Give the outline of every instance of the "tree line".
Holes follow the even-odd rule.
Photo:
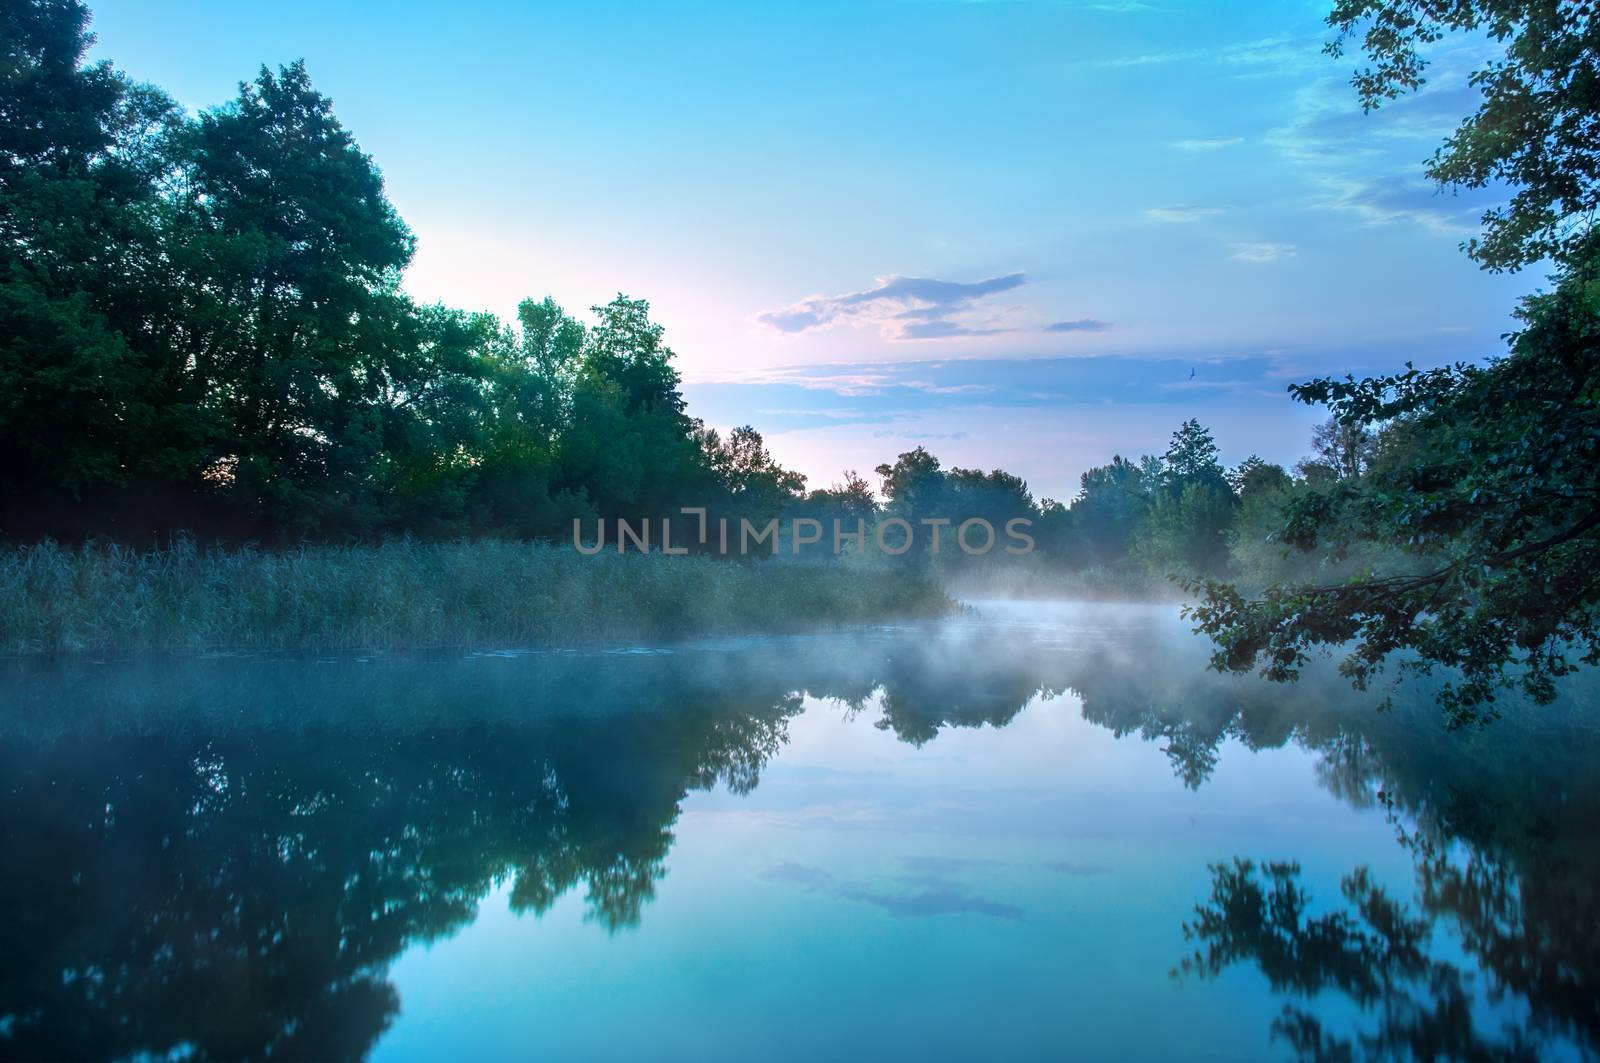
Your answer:
[[[356,539],[405,532],[424,537],[558,535],[575,516],[647,514],[688,502],[774,508],[804,497],[802,477],[777,467],[752,428],[722,436],[687,415],[672,355],[645,302],[618,295],[585,326],[548,299],[521,303],[514,321],[411,300],[399,283],[416,241],[385,195],[380,172],[341,124],[300,63],[261,72],[227,104],[189,116],[158,88],[135,82],[106,62],[86,63],[89,13],[78,0],[33,0],[5,6],[0,74],[0,446],[0,533],[15,538],[152,538],[186,530],[214,539]]]
[[[1033,500],[1020,480],[1001,471],[946,470],[921,449],[880,468],[884,505],[859,475],[818,491],[775,461],[754,428],[720,435],[687,414],[670,351],[645,302],[618,295],[584,325],[549,300],[523,302],[514,321],[411,300],[399,283],[416,241],[385,196],[381,176],[298,64],[260,72],[230,103],[190,116],[163,93],[85,55],[92,41],[82,0],[19,0],[0,11],[0,537],[152,539],[187,530],[208,538],[269,541],[460,536],[564,537],[574,517],[646,518],[691,505],[734,517],[925,515],[955,497],[967,512],[1038,518],[1040,552],[1069,567],[1159,567],[1195,578],[1199,626],[1218,641],[1217,665],[1291,679],[1311,652],[1348,643],[1347,670],[1364,684],[1397,652],[1415,669],[1460,668],[1465,678],[1443,698],[1457,719],[1473,718],[1509,682],[1543,701],[1578,663],[1600,664],[1600,579],[1592,562],[1600,530],[1600,156],[1600,31],[1592,5],[1473,1],[1443,7],[1414,0],[1340,0],[1329,17],[1333,55],[1357,38],[1371,63],[1351,80],[1368,110],[1421,86],[1431,45],[1452,33],[1487,35],[1504,51],[1470,78],[1482,100],[1427,166],[1440,185],[1507,190],[1466,252],[1491,271],[1551,265],[1554,285],[1525,299],[1504,357],[1366,379],[1316,379],[1290,392],[1333,413],[1318,442],[1327,467],[1291,474],[1256,461],[1225,471],[1204,429],[1186,423],[1166,455],[1092,469],[1071,505]],[[1383,443],[1363,458],[1360,437]]]
[[[833,486],[807,491],[804,477],[779,465],[751,426],[721,434],[688,415],[670,349],[646,302],[619,295],[585,324],[548,299],[521,302],[514,321],[413,300],[399,283],[416,241],[386,196],[381,175],[312,84],[303,62],[260,72],[228,103],[190,116],[162,91],[87,57],[89,13],[79,0],[33,0],[7,7],[0,96],[0,376],[0,534],[13,538],[156,540],[183,531],[222,541],[484,536],[567,538],[575,520],[658,517],[698,505],[710,519],[837,518],[849,529],[891,516],[910,521],[985,518],[997,529],[1018,516],[1038,523],[1042,553],[1070,565],[1168,564],[1199,572],[1223,571],[1231,518],[1245,493],[1266,482],[1261,462],[1227,475],[1204,428],[1186,423],[1166,455],[1092,470],[1072,505],[1033,499],[1022,479],[1001,470],[947,469],[920,447],[877,469],[884,500],[854,471]]]

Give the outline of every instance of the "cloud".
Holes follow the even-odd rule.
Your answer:
[[[1234,244],[1235,252],[1231,257],[1236,260],[1257,263],[1266,263],[1276,261],[1283,258],[1294,257],[1297,253],[1295,246],[1291,244],[1263,242]]]
[[[1350,213],[1369,225],[1408,223],[1440,235],[1459,239],[1475,231],[1485,210],[1503,203],[1504,195],[1500,189],[1443,190],[1426,182],[1399,178],[1383,180],[1344,179],[1324,176],[1318,180],[1328,193],[1312,202],[1315,208]]]
[[[919,432],[884,430],[877,430],[872,433],[873,438],[877,439],[900,438],[918,442],[943,441],[957,441],[969,438],[969,433],[965,431],[947,432]]]
[[[1077,320],[1057,322],[1044,327],[1043,331],[1049,333],[1099,332],[1107,331],[1114,327],[1112,323],[1091,318],[1085,318]]]
[[[815,311],[798,307],[789,310],[764,312],[758,316],[758,320],[782,332],[791,333],[802,332],[831,322]]]
[[[716,379],[692,381],[696,408],[727,409],[722,419],[733,423],[756,407],[776,417],[804,417],[817,422],[866,421],[865,416],[849,417],[850,410],[871,411],[880,424],[902,413],[981,406],[999,407],[1181,401],[1182,396],[1167,393],[1158,381],[1187,381],[1196,359],[1118,355],[1061,356],[1034,358],[975,358],[797,365],[746,370]],[[1225,388],[1232,395],[1253,395],[1259,388],[1267,358],[1229,354],[1226,369],[1207,373],[1208,386]]]
[[[1222,137],[1193,138],[1176,141],[1172,146],[1179,150],[1189,152],[1201,152],[1216,151],[1224,148],[1242,143],[1244,138],[1236,136],[1220,136]]]
[[[1204,62],[1226,67],[1242,68],[1252,73],[1294,74],[1322,63],[1321,39],[1276,36],[1211,48],[1184,49],[1142,53],[1107,59],[1094,64],[1106,68],[1131,68],[1189,62]]]
[[[894,275],[879,278],[874,288],[832,296],[814,295],[790,306],[757,314],[757,321],[781,332],[795,334],[839,324],[875,323],[887,338],[898,340],[924,340],[966,336],[987,336],[1007,330],[990,322],[957,321],[958,316],[970,313],[979,299],[1023,286],[1027,275],[1019,272],[972,282],[964,282]]]
[[[1482,97],[1468,81],[1469,73],[1493,59],[1499,50],[1488,42],[1444,43],[1430,58],[1429,84],[1366,114],[1343,77],[1319,77],[1309,80],[1290,95],[1291,113],[1286,123],[1265,133],[1261,142],[1304,172],[1303,184],[1315,190],[1307,204],[1311,209],[1348,215],[1367,225],[1407,225],[1455,242],[1477,230],[1482,212],[1505,202],[1507,190],[1499,186],[1443,193],[1421,175],[1416,161],[1453,132],[1463,115],[1473,112]]]
[[[916,321],[902,326],[894,338],[904,340],[933,339],[966,336],[986,336],[1009,330],[997,328],[973,328],[961,325],[955,322],[943,320]]]
[[[1182,206],[1149,209],[1144,214],[1149,220],[1162,223],[1180,224],[1197,222],[1206,218],[1218,216],[1225,212],[1221,208],[1186,205]]]

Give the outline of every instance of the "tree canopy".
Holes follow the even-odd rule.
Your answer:
[[[1504,48],[1470,75],[1469,84],[1482,95],[1478,110],[1465,118],[1428,164],[1428,175],[1443,185],[1473,188],[1504,186],[1511,190],[1510,202],[1484,213],[1482,236],[1468,241],[1466,250],[1488,269],[1513,270],[1547,259],[1572,259],[1586,242],[1600,199],[1600,33],[1594,3],[1545,0],[1338,0],[1326,21],[1338,33],[1326,51],[1340,57],[1348,41],[1357,37],[1371,65],[1357,71],[1351,81],[1364,107],[1370,110],[1423,86],[1430,47],[1453,33],[1483,35]]]
[[[1366,380],[1322,378],[1290,388],[1297,400],[1328,406],[1334,417],[1319,433],[1316,485],[1285,507],[1274,536],[1284,547],[1333,565],[1358,563],[1345,577],[1281,582],[1254,598],[1217,579],[1196,582],[1202,601],[1192,614],[1217,643],[1216,666],[1290,680],[1317,648],[1345,646],[1345,674],[1363,687],[1397,654],[1401,674],[1444,666],[1460,672],[1439,698],[1453,722],[1492,716],[1496,690],[1515,683],[1543,703],[1556,697],[1556,680],[1581,663],[1600,663],[1600,583],[1593,562],[1600,539],[1600,237],[1591,220],[1600,192],[1600,95],[1593,4],[1451,3],[1346,0],[1328,18],[1342,39],[1364,26],[1363,44],[1375,65],[1354,78],[1368,107],[1420,85],[1424,62],[1420,49],[1452,31],[1481,31],[1505,45],[1505,56],[1471,76],[1485,102],[1436,156],[1429,173],[1447,184],[1509,183],[1510,204],[1485,216],[1484,238],[1468,249],[1487,268],[1513,268],[1549,257],[1555,264],[1555,287],[1523,300],[1507,354],[1483,363],[1403,371]]]

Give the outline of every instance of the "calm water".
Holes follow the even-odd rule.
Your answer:
[[[1325,670],[1290,688],[1205,674],[1205,649],[1167,609],[984,604],[977,615],[938,625],[601,653],[0,665],[0,929],[0,1054],[11,1057],[568,1058],[1343,1058],[1593,1058],[1600,1049],[1600,764],[1593,684],[1574,683],[1553,709],[1519,710],[1483,732],[1445,733],[1419,691],[1382,715]]]

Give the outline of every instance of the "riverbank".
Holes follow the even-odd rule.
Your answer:
[[[289,551],[202,550],[187,542],[155,551],[103,546],[68,548],[46,543],[0,552],[0,653],[193,652],[285,650],[336,651],[529,647],[625,640],[662,640],[728,632],[763,633],[939,616],[956,608],[937,581],[912,566],[847,560],[733,562],[652,554],[582,556],[569,548],[522,542],[490,541],[420,543],[404,541],[372,546],[308,546]]]

